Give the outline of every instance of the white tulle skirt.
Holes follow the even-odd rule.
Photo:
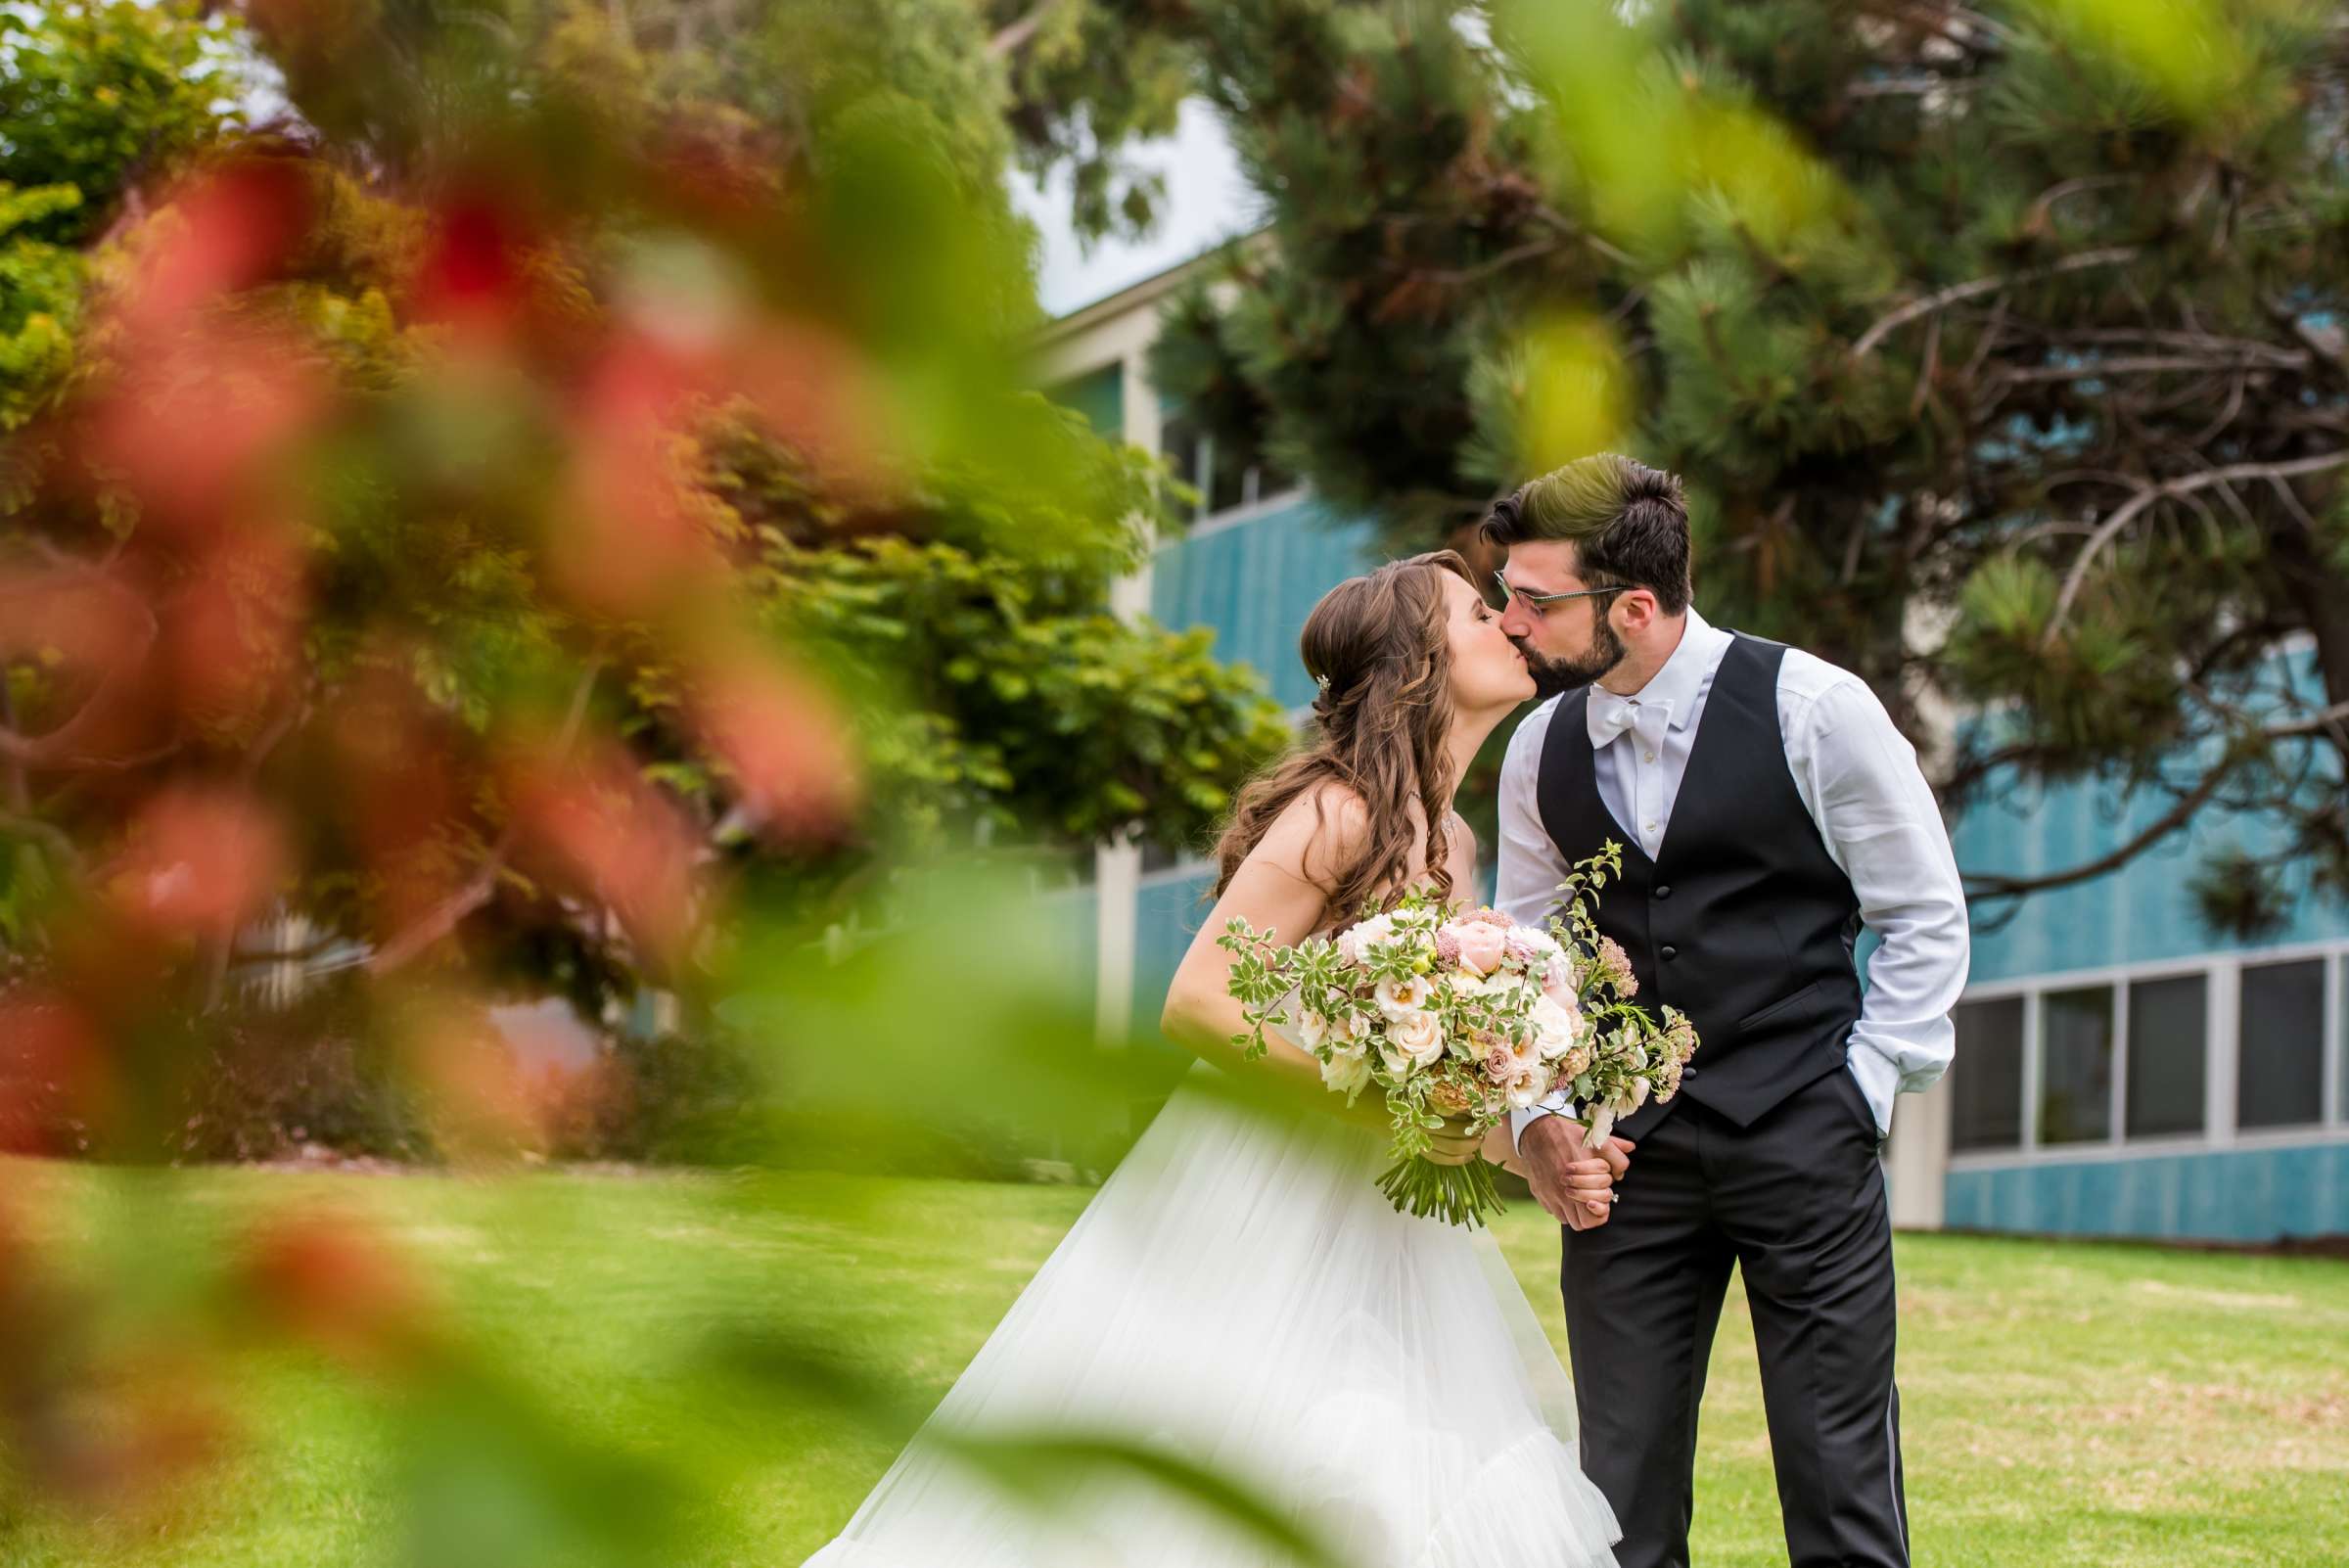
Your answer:
[[[1376,1135],[1323,1115],[1275,1120],[1241,1110],[1215,1093],[1198,1068],[1064,1238],[923,1429],[835,1540],[806,1568],[1250,1568],[1288,1561],[1279,1550],[1192,1499],[1136,1478],[1088,1474],[1040,1502],[995,1490],[937,1448],[935,1434],[1105,1434],[1151,1445],[1238,1480],[1363,1568],[1589,1568],[1613,1562],[1614,1515],[1575,1459],[1570,1383],[1490,1235],[1398,1215],[1372,1184],[1384,1157]]]

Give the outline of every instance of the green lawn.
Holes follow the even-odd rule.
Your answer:
[[[923,1181],[554,1174],[491,1181],[440,1176],[337,1176],[231,1171],[123,1175],[5,1161],[0,1176],[31,1230],[80,1265],[124,1267],[149,1289],[136,1313],[102,1317],[101,1338],[163,1325],[256,1212],[294,1201],[370,1216],[430,1279],[437,1312],[463,1322],[499,1375],[587,1450],[617,1451],[666,1483],[687,1521],[684,1563],[790,1568],[828,1537],[886,1464],[898,1439],[711,1360],[711,1336],[815,1322],[924,1404],[943,1391],[1088,1196],[1081,1190]],[[2197,1568],[2349,1563],[2349,1264],[1916,1235],[1900,1240],[1904,1418],[1912,1530],[1919,1568]],[[246,1354],[234,1395],[238,1442],[213,1472],[161,1504],[83,1523],[42,1514],[0,1534],[0,1561],[28,1568],[109,1568],[135,1563],[299,1568],[424,1559],[396,1501],[437,1453],[461,1476],[478,1420],[428,1411],[311,1355]],[[1696,1559],[1708,1568],[1783,1563],[1748,1318],[1734,1295],[1716,1351],[1700,1447]],[[1560,1348],[1553,1233],[1522,1206],[1502,1223],[1503,1246]]]

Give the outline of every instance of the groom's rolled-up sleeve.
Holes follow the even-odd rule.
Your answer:
[[[1871,1105],[1880,1133],[1889,1133],[1895,1095],[1927,1088],[1944,1074],[1955,1052],[1953,1012],[1966,981],[1970,957],[1969,924],[1962,885],[1939,807],[1911,748],[1871,689],[1849,672],[1833,671],[1834,678],[1811,700],[1803,721],[1789,726],[1789,767],[1828,850],[1853,886],[1864,923],[1880,942],[1867,961],[1865,996],[1849,1047],[1848,1062]]]
[[[1549,721],[1558,705],[1554,699],[1528,715],[1515,732],[1505,753],[1498,788],[1498,835],[1496,905],[1519,924],[1543,925],[1557,906],[1557,890],[1569,868],[1540,820],[1536,785]],[[1545,1115],[1570,1113],[1572,1101],[1558,1092],[1529,1110],[1511,1112],[1512,1145],[1532,1122]]]

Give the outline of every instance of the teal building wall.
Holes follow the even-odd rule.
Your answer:
[[[1968,999],[2025,996],[2026,1014],[2042,990],[2127,988],[2146,980],[2202,975],[2211,992],[2203,1062],[2215,1085],[2241,1070],[2245,1016],[2230,994],[2245,970],[2279,962],[2325,965],[2327,1005],[2304,1046],[2322,1059],[2324,1090],[2310,1101],[2301,1126],[2247,1128],[2231,1121],[2225,1092],[2206,1096],[2200,1130],[2156,1137],[2128,1137],[2041,1148],[1958,1149],[1944,1180],[1945,1223],[1955,1227],[2054,1234],[2191,1238],[2247,1242],[2349,1232],[2349,915],[2340,899],[2312,891],[2306,869],[2289,863],[2281,824],[2256,815],[2214,811],[2110,875],[2031,896],[2005,920],[1995,907],[1977,911]],[[2167,810],[2165,799],[2130,799],[2093,782],[2019,791],[1967,809],[1952,829],[1959,865],[1981,873],[2040,874],[2094,860],[2134,839]],[[2229,848],[2271,858],[2292,898],[2281,926],[2251,939],[2214,931],[2201,918],[2190,883],[2207,854]],[[2312,679],[2304,653],[2280,653],[2289,678]],[[1970,1066],[1962,1049],[1949,1076],[1958,1088]],[[2136,1047],[2116,1041],[2120,1058]]]
[[[1212,518],[1156,552],[1150,605],[1155,618],[1172,626],[1215,626],[1218,657],[1251,666],[1267,677],[1277,700],[1293,711],[1311,702],[1314,690],[1299,660],[1298,639],[1306,619],[1318,599],[1339,581],[1381,561],[1370,526],[1337,517],[1316,498],[1302,496],[1226,522]]]

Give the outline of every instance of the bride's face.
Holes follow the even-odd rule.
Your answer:
[[[1451,695],[1455,712],[1466,713],[1510,708],[1534,696],[1536,687],[1525,658],[1499,625],[1500,618],[1475,589],[1458,577],[1446,573],[1443,584],[1447,599]]]

